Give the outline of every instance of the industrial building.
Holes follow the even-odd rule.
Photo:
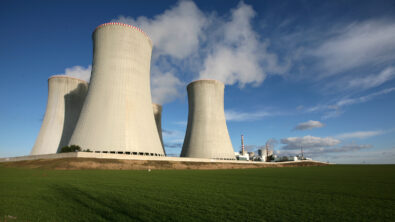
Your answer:
[[[224,85],[222,82],[215,80],[198,80],[191,83],[187,86],[188,100],[188,104],[189,108],[188,113],[188,119],[187,128],[181,153],[181,157],[205,158],[227,160],[235,160],[234,150],[233,149],[228,132],[226,122],[224,111]]]
[[[57,153],[62,147],[68,145],[71,136],[73,132],[80,114],[86,95],[88,88],[88,83],[82,80],[76,78],[65,76],[53,76],[48,79],[48,96],[47,105],[41,128],[35,143],[31,152],[31,155],[36,155]]]
[[[258,156],[261,157],[262,161],[267,162],[271,161],[269,159],[270,155],[271,156],[274,154],[273,151],[268,148],[268,145],[267,145],[263,148],[258,149]]]
[[[76,127],[69,143],[71,145],[77,145],[84,149],[88,149],[95,152],[159,156],[165,156],[153,113],[150,86],[150,65],[152,49],[152,43],[149,37],[139,28],[121,23],[107,23],[97,27],[93,34],[93,60],[91,78],[88,93]]]
[[[48,101],[47,108],[39,135],[31,152],[32,155],[58,153],[63,146],[70,145],[78,145],[84,150],[89,150],[95,153],[106,153],[151,156],[166,156],[162,134],[162,105],[152,103],[150,84],[150,67],[152,48],[152,41],[142,30],[130,25],[119,23],[106,23],[97,27],[93,33],[93,56],[92,71],[89,86],[87,82],[68,76],[54,76],[48,79]],[[242,147],[241,152],[234,152],[228,132],[224,110],[224,84],[217,80],[205,79],[191,82],[187,87],[188,99],[188,122],[180,157],[201,158],[224,160],[254,160],[267,161],[267,157],[274,154],[267,149],[258,150],[259,157],[252,152],[246,152],[244,148],[244,136],[241,137]]]

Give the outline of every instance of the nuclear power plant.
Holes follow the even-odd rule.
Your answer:
[[[230,139],[227,128],[224,110],[224,85],[222,82],[215,80],[198,80],[191,83],[187,86],[189,110],[188,113],[188,123],[181,154],[181,157],[186,157],[205,158],[227,160],[234,160],[235,158],[234,151]]]
[[[31,155],[35,155],[57,153],[60,148],[67,145],[73,132],[80,114],[82,106],[84,102],[88,87],[87,82],[76,78],[65,76],[53,76],[48,79],[48,97],[46,110],[41,128],[38,136],[31,152]]]
[[[150,84],[150,66],[152,49],[153,45],[150,38],[140,29],[133,26],[120,23],[106,23],[97,27],[93,33],[93,57],[91,77],[89,85],[84,81],[66,76],[54,76],[49,79],[49,88],[47,109],[39,135],[31,153],[33,155],[58,153],[63,146],[70,145],[80,146],[83,150],[95,153],[103,153],[148,156],[165,156],[165,149],[162,134],[162,105],[152,104]],[[197,80],[187,86],[189,110],[187,128],[182,148],[181,157],[198,158],[205,158],[221,160],[235,160],[235,156],[228,132],[224,111],[224,84],[216,80]]]
[[[150,86],[150,64],[152,48],[152,43],[148,36],[141,30],[132,26],[119,23],[107,23],[97,27],[93,34],[93,61],[91,78],[86,100],[82,109],[80,117],[69,144],[74,145],[97,152],[141,155],[160,156],[164,154],[153,113]]]

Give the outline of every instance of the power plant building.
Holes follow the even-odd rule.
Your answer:
[[[198,80],[191,83],[187,87],[189,108],[187,129],[181,154],[181,157],[206,158],[225,160],[235,160],[235,155],[228,132],[226,122],[224,111],[224,85],[222,82],[215,80]]]
[[[88,83],[82,80],[71,77],[58,75],[60,76],[53,76],[48,79],[48,97],[46,110],[40,131],[32,150],[31,155],[51,154],[56,153],[64,146],[67,146],[78,120],[86,95],[88,88]]]
[[[143,31],[136,27],[120,23],[108,23],[98,26],[93,34],[93,59],[91,79],[88,92],[76,127],[68,145],[77,145],[84,149],[89,149],[95,152],[112,153],[159,156],[163,156],[164,152],[158,132],[153,112],[150,87],[150,65],[152,49],[152,43],[150,39]]]

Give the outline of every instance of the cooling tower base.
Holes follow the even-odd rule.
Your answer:
[[[30,164],[37,166],[48,160],[63,162],[61,159],[77,159],[81,161],[88,161],[85,166],[93,169],[97,166],[97,169],[106,169],[94,164],[89,163],[90,160],[95,159],[99,160],[102,159],[103,161],[108,160],[132,161],[127,163],[122,169],[140,169],[130,165],[135,163],[133,161],[153,161],[142,164],[146,167],[149,167],[151,162],[155,166],[155,162],[162,163],[170,162],[175,164],[177,163],[185,163],[185,168],[173,168],[176,169],[223,169],[246,168],[241,166],[249,165],[252,167],[267,167],[300,166],[304,166],[327,165],[327,163],[316,161],[300,161],[278,162],[266,162],[248,161],[226,160],[221,160],[201,158],[170,157],[164,156],[138,155],[107,153],[77,152],[73,152],[69,153],[61,153],[55,154],[35,155],[4,158],[0,158],[0,163],[8,163],[23,161],[34,161]],[[215,164],[205,168],[206,167],[189,168],[188,162],[195,165],[201,163],[201,166],[209,166],[206,164]],[[231,164],[226,167],[217,164]],[[73,166],[68,165],[71,169]],[[170,169],[165,167],[162,169]]]
[[[165,156],[164,154],[156,153],[140,152],[124,151],[91,151],[91,153],[95,153],[112,154],[120,154],[129,155],[146,156]]]

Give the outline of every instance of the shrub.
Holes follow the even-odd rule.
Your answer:
[[[60,153],[73,152],[81,151],[81,148],[77,145],[72,145],[68,146],[65,146],[61,148]]]

